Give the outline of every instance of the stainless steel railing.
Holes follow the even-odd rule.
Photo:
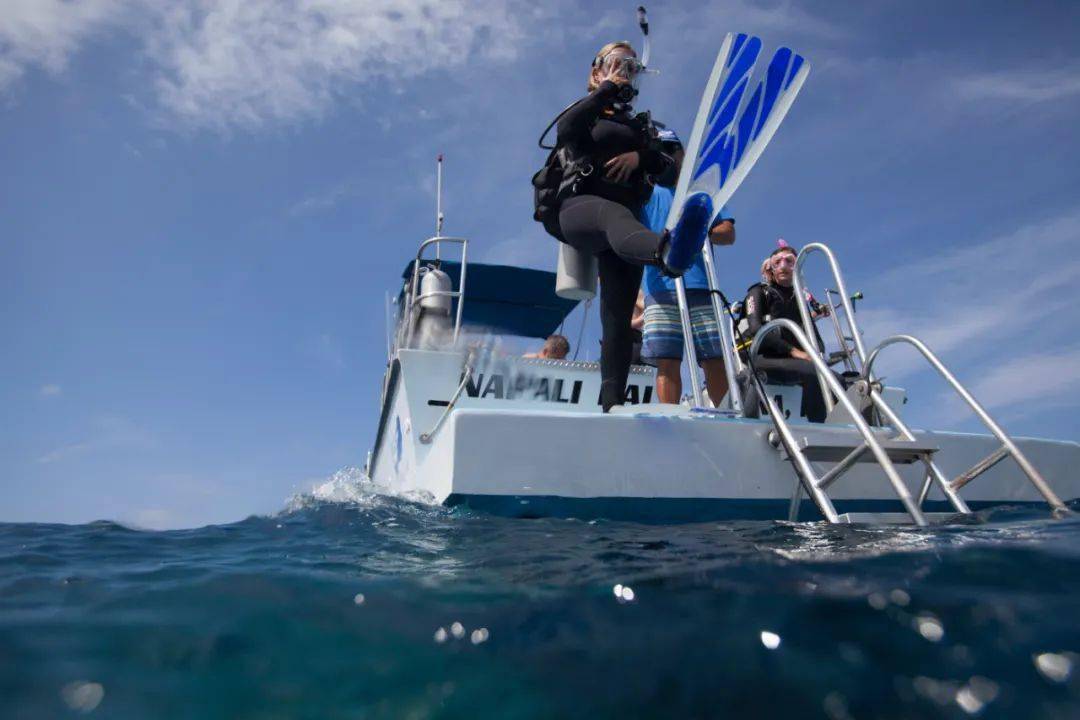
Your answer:
[[[812,243],[803,247],[797,256],[793,279],[795,294],[799,300],[798,305],[804,331],[809,338],[815,338],[814,326],[809,307],[805,301],[806,289],[803,268],[807,258],[817,251],[826,256],[845,313],[845,319],[861,365],[865,365],[866,353],[861,334],[856,321],[853,306],[837,261],[830,248],[822,243]],[[825,377],[819,371],[819,381],[825,401],[827,411],[831,411],[835,404],[829,394]],[[812,346],[816,348],[818,356],[824,352],[824,348],[817,348],[816,340]],[[834,322],[840,322],[834,317]]]
[[[839,522],[839,517],[825,490],[843,472],[850,468],[867,451],[872,453],[902,504],[917,525],[927,525],[923,514],[872,430],[847,395],[843,387],[801,328],[788,319],[776,319],[767,323],[759,330],[750,348],[750,358],[757,358],[762,340],[771,332],[785,330],[791,333],[800,347],[806,352],[822,380],[825,394],[832,392],[849,415],[863,441],[861,445],[853,446],[850,453],[837,464],[839,469],[819,477],[802,451],[783,414],[768,393],[763,399],[768,408],[770,416],[797,470],[804,488],[827,520],[832,523]]]
[[[725,374],[728,384],[727,400],[730,410],[739,415],[744,415],[744,407],[737,380],[738,358],[735,353],[732,326],[732,320],[724,310],[720,302],[711,242],[706,238],[702,250],[713,311],[720,331]],[[680,277],[675,280],[676,291],[684,340],[685,356],[687,362],[695,405],[699,407],[704,406],[704,401],[689,308],[683,279]]]
[[[875,361],[885,347],[898,344],[907,344],[915,348],[964,401],[986,427],[1001,443],[1001,447],[949,482],[942,477],[935,478],[950,497],[976,477],[1000,462],[1006,455],[1011,456],[1038,491],[1055,512],[1061,514],[1068,512],[1065,505],[1038,471],[1010,437],[924,343],[913,336],[905,335],[896,335],[887,338],[877,345],[866,360],[864,366],[864,376],[869,377]],[[926,497],[929,481],[928,477],[920,494],[920,502]],[[882,399],[878,407],[886,405]],[[889,418],[893,422],[899,418]]]
[[[460,333],[465,296],[467,263],[467,239],[454,237],[434,236],[422,242],[419,247],[413,265],[413,272],[403,304],[403,319],[399,326],[398,347],[408,347],[412,340],[419,307],[423,300],[433,297],[446,297],[457,300],[456,314],[453,329],[453,343],[457,342]],[[437,258],[431,262],[439,262],[442,256],[441,247],[443,243],[459,244],[461,248],[460,275],[457,290],[442,290],[419,293],[420,278],[424,252],[429,246],[434,246]]]

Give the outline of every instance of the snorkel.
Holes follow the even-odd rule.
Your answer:
[[[622,102],[616,105],[617,109],[629,111],[631,109],[630,102],[640,93],[640,82],[643,75],[651,73],[656,75],[657,71],[649,70],[648,65],[651,53],[651,44],[649,34],[649,25],[646,8],[638,5],[637,16],[639,28],[642,34],[642,51],[640,57],[630,64],[633,68],[632,72],[626,73],[629,80],[629,86],[633,90],[627,92],[628,98],[619,98]]]
[[[647,72],[650,55],[650,49],[649,26],[646,9],[644,6],[639,6],[637,10],[639,28],[643,34],[642,49],[640,60],[642,67],[642,72]]]

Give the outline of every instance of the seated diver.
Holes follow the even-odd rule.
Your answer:
[[[565,336],[558,334],[552,334],[546,340],[542,348],[538,352],[525,354],[522,358],[535,359],[555,359],[560,360],[564,359],[569,355],[570,347],[569,341]]]
[[[570,196],[563,199],[557,216],[561,240],[580,251],[597,255],[600,280],[602,340],[600,401],[605,412],[622,403],[632,358],[634,335],[630,324],[645,265],[655,265],[671,276],[681,275],[689,266],[695,250],[703,244],[709,219],[689,213],[671,234],[654,232],[640,222],[641,211],[652,192],[651,178],[663,174],[672,161],[660,148],[656,130],[647,114],[631,115],[629,103],[636,92],[633,85],[642,68],[630,43],[618,42],[603,46],[593,60],[588,82],[589,94],[562,113],[557,124],[557,146],[570,158],[563,171],[574,174]]]
[[[801,414],[812,422],[824,422],[827,413],[823,395],[815,367],[806,351],[801,348],[791,334],[785,330],[774,330],[761,342],[759,355],[754,359],[754,368],[772,382],[792,382],[800,384],[803,392]],[[802,327],[798,302],[793,285],[796,251],[785,244],[772,252],[768,259],[768,268],[763,267],[763,281],[750,286],[744,305],[744,311],[749,327],[750,337],[754,337],[767,322],[782,318],[790,320]],[[746,393],[745,406],[750,413],[757,413],[759,400],[755,383],[751,383]],[[824,347],[815,325],[813,339],[820,347]]]

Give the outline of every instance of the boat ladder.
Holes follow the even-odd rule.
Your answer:
[[[810,340],[813,320],[804,302],[799,304],[804,328],[786,319],[771,320],[758,332],[750,350],[750,358],[756,358],[763,338],[769,333],[786,329],[813,361],[827,406],[831,412],[838,403],[857,432],[857,438],[837,424],[799,425],[795,430],[768,393],[761,394],[776,429],[768,435],[771,442],[794,467],[798,477],[789,510],[789,519],[796,520],[802,493],[806,492],[828,522],[891,520],[890,514],[838,514],[827,490],[858,463],[877,462],[911,521],[920,526],[927,525],[927,514],[921,509],[933,485],[938,487],[956,513],[967,514],[972,511],[958,493],[966,485],[1010,456],[1057,515],[1068,513],[1068,509],[1021,450],[927,346],[915,337],[900,334],[885,339],[867,355],[837,261],[827,246],[817,243],[805,246],[797,258],[794,281],[797,297],[805,296],[801,269],[807,256],[818,251],[826,256],[838,289],[836,293],[844,307],[848,333],[837,333],[852,340],[862,371],[860,378],[846,390],[822,357],[823,350]],[[947,478],[933,458],[938,449],[932,441],[918,438],[881,396],[881,385],[872,374],[873,365],[884,348],[900,344],[911,345],[939,373],[1001,444],[999,448],[953,478]],[[921,463],[924,470],[918,495],[913,496],[894,465]],[[873,408],[873,428],[862,411]],[[830,464],[824,471],[814,464]]]

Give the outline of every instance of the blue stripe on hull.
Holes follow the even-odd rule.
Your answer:
[[[529,496],[453,494],[446,499],[446,505],[467,507],[474,510],[501,516],[528,518],[553,517],[557,518],[604,519],[645,523],[685,523],[727,520],[787,520],[790,499],[640,498],[622,497],[574,498],[555,496]],[[899,501],[882,499],[838,500],[834,502],[838,513],[899,513],[905,511]],[[976,501],[967,503],[975,511],[1001,505],[1046,507],[1043,502],[1011,502]],[[798,516],[800,521],[821,521],[822,517],[811,500],[803,498]],[[922,509],[926,512],[947,513],[953,510],[946,501],[927,501]]]

